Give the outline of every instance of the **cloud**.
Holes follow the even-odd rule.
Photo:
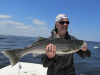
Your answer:
[[[0,25],[9,25],[7,24],[14,25],[25,25],[25,24],[18,22],[11,21],[9,20],[4,20],[6,21],[2,21],[1,20]]]
[[[25,23],[10,21],[12,20],[7,20],[3,21],[0,21],[0,34],[10,35],[14,35],[25,36],[31,36],[35,37],[40,36],[46,37],[50,35],[49,29],[48,28],[43,26],[44,27],[40,26],[42,27],[38,26],[37,27],[35,26],[34,28],[34,26],[23,24]]]
[[[44,30],[48,30],[48,28],[46,27],[40,27],[37,29]]]
[[[27,29],[32,30],[36,30],[36,29],[29,25],[25,25],[27,26],[17,26],[16,29],[20,29],[27,30],[25,29],[29,30]]]
[[[0,19],[6,19],[12,17],[9,15],[0,15]]]
[[[7,29],[10,27],[12,29],[25,29],[32,28],[32,27],[28,25],[26,27],[24,23],[16,22],[8,20],[5,21],[1,21],[0,23],[0,27],[3,27]]]
[[[30,17],[26,18],[28,19],[32,19],[31,15]]]
[[[37,20],[39,19],[34,19],[33,22],[34,24],[39,25],[45,25],[47,24],[43,21]]]
[[[18,28],[22,29],[26,27],[24,27],[25,24],[24,23],[16,22],[8,20],[4,20],[6,21],[1,21],[0,23],[0,27],[2,27],[6,29],[10,29],[8,28],[13,29],[20,29]]]

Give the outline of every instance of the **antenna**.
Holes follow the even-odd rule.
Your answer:
[[[71,34],[71,29],[73,17],[73,15],[71,19],[70,31],[69,33]]]

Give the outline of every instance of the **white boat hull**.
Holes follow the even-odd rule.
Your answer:
[[[20,63],[21,67],[19,70],[19,64],[18,62],[15,66],[11,67],[11,65],[5,67],[0,69],[0,75],[47,75],[47,68],[44,68],[42,64],[29,63],[21,62]]]

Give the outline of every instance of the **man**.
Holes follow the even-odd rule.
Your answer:
[[[69,54],[65,54],[61,55],[62,54],[58,55],[56,53],[56,46],[54,44],[50,44],[46,46],[46,54],[42,56],[42,60],[43,64],[44,67],[48,67],[47,75],[76,75],[75,72],[73,62],[73,53]],[[55,28],[51,33],[53,34],[49,37],[49,39],[58,38],[62,38],[68,40],[77,40],[76,38],[70,35],[69,36],[67,29],[68,31],[68,23],[69,25],[68,17],[64,14],[60,14],[56,17]],[[81,57],[83,58],[90,57],[91,53],[90,52],[87,48],[87,43],[85,43],[85,45],[82,49],[77,52],[80,56]]]

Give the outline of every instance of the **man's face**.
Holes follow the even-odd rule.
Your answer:
[[[58,33],[62,34],[66,34],[67,29],[68,31],[68,26],[69,22],[68,19],[61,19],[57,24],[56,22],[56,26]]]

